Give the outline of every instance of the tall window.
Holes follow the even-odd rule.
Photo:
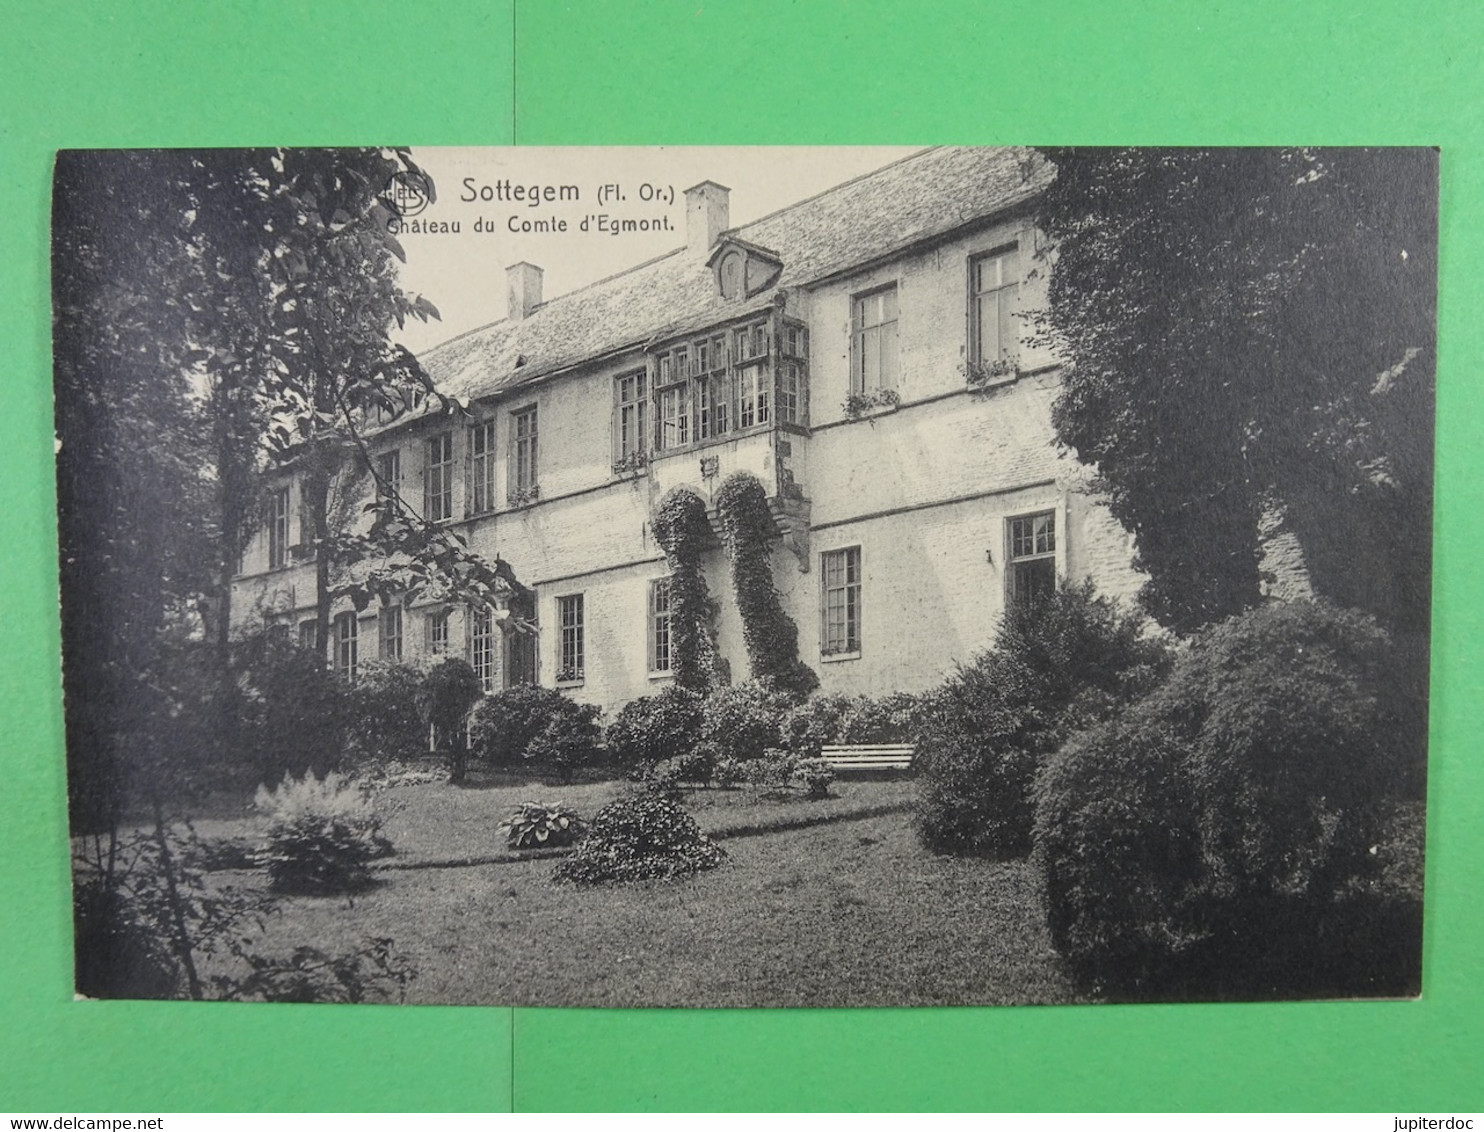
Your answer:
[[[430,521],[446,520],[452,517],[453,442],[452,432],[444,432],[428,439],[424,472],[424,518]]]
[[[559,649],[559,669],[557,675],[557,681],[576,681],[584,678],[584,619],[583,594],[558,597]]]
[[[286,565],[289,541],[289,487],[284,487],[275,491],[270,499],[268,529],[268,547],[269,569],[277,569]]]
[[[470,664],[484,691],[493,691],[495,686],[495,625],[492,611],[486,607],[471,607],[469,611],[470,630],[469,634]]]
[[[357,617],[354,611],[347,611],[336,616],[333,623],[334,665],[336,673],[350,682],[355,682],[358,664],[358,647],[357,643],[358,629]]]
[[[1019,246],[1012,245],[974,258],[970,262],[970,321],[971,357],[978,363],[986,365],[1001,361],[1015,352],[1018,340],[1015,318],[1019,297]]]
[[[376,486],[378,498],[388,500],[396,498],[400,487],[400,450],[393,450],[380,454],[377,458],[376,476],[377,482]]]
[[[659,412],[660,416],[657,448],[663,450],[681,447],[690,443],[691,428],[689,384],[677,384],[661,390],[659,394]]]
[[[616,464],[641,455],[645,452],[648,418],[647,374],[642,371],[615,378],[614,460]]]
[[[469,431],[469,470],[467,492],[470,514],[482,514],[493,510],[495,506],[495,421],[491,419],[476,423]]]
[[[648,600],[647,635],[648,669],[654,673],[669,673],[672,668],[671,611],[670,578],[658,578],[650,582]]]
[[[450,614],[448,610],[434,610],[427,614],[425,624],[425,639],[428,653],[433,656],[443,656],[449,654],[450,636]]]
[[[737,376],[737,425],[739,429],[767,423],[771,418],[771,394],[765,368],[761,365],[751,365],[740,370]]]
[[[851,393],[866,394],[881,389],[895,389],[898,383],[898,297],[896,284],[854,297],[852,305],[852,350]]]
[[[378,655],[381,660],[400,661],[403,655],[403,609],[399,606],[388,606],[381,609],[378,616]]]
[[[859,546],[822,553],[822,652],[825,656],[859,652],[861,647],[860,623],[861,605],[861,552]]]
[[[1056,531],[1054,510],[1009,518],[1007,525],[1007,539],[1008,545],[1006,582],[1008,602],[1019,603],[1033,600],[1053,593],[1056,583]]]
[[[312,619],[300,621],[298,628],[298,647],[302,650],[310,652],[317,652],[317,622]]]
[[[520,501],[531,497],[538,486],[537,409],[535,405],[512,414],[512,441],[509,491],[513,501]]]

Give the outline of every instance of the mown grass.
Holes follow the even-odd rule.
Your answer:
[[[910,829],[911,782],[838,783],[835,797],[819,802],[765,800],[741,791],[695,791],[684,802],[705,829],[720,838],[729,856],[720,869],[685,880],[582,889],[552,884],[549,858],[453,868],[401,868],[382,872],[374,889],[351,898],[285,898],[262,943],[265,951],[308,945],[332,952],[351,950],[366,936],[389,936],[420,970],[407,995],[415,1002],[603,1006],[893,1005],[1072,1001],[1076,997],[1046,936],[1037,874],[1023,861],[999,864],[934,857],[921,848]],[[390,788],[381,795],[399,864],[433,863],[500,852],[494,829],[506,806],[522,800],[559,800],[587,815],[625,788],[622,783],[597,783],[559,789],[509,783],[476,790],[434,785]]]

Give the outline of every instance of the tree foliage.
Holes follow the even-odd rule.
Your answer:
[[[687,488],[674,488],[659,501],[653,524],[655,537],[664,550],[671,573],[669,585],[672,671],[677,685],[702,696],[724,680],[720,678],[714,631],[717,604],[711,597],[701,564],[703,552],[714,542],[703,499]]]
[[[1037,207],[1036,222],[1052,243],[1048,306],[1038,314],[1041,332],[1060,345],[1068,362],[1053,418],[1060,440],[1096,469],[1115,516],[1137,537],[1138,565],[1151,575],[1141,600],[1161,622],[1183,632],[1255,605],[1261,593],[1259,522],[1265,512],[1282,513],[1301,541],[1315,590],[1336,601],[1367,609],[1396,627],[1425,627],[1428,604],[1435,327],[1437,153],[1418,149],[1044,149],[1058,173]]]

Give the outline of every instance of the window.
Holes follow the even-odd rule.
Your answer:
[[[979,365],[990,365],[1002,361],[1016,352],[1018,336],[1015,318],[1019,296],[1019,247],[1014,245],[970,259],[970,357]]]
[[[778,397],[778,414],[780,422],[792,424],[805,424],[804,410],[805,406],[802,379],[799,365],[794,362],[782,362],[779,368]]]
[[[539,631],[536,620],[535,594],[531,591],[523,591],[511,596],[509,604],[510,615],[503,638],[505,643],[504,686],[508,688],[523,685],[536,685],[539,681],[538,649]]]
[[[534,497],[538,485],[537,464],[537,409],[535,405],[512,413],[512,425],[513,443],[511,449],[511,461],[509,493],[512,502],[523,502]]]
[[[650,582],[648,600],[647,633],[648,669],[653,673],[669,673],[672,667],[670,578],[658,578]]]
[[[268,547],[269,569],[283,568],[287,563],[289,540],[289,487],[284,487],[275,491],[270,500],[268,526]]]
[[[424,518],[430,521],[446,520],[452,517],[453,438],[451,432],[444,432],[428,439],[424,472]]]
[[[484,691],[489,692],[495,689],[495,625],[492,611],[486,607],[471,607],[469,611],[470,630],[469,635],[470,664]]]
[[[479,422],[471,427],[469,437],[469,460],[467,494],[470,514],[482,514],[493,510],[495,505],[495,464],[494,460],[495,442],[495,423],[492,419]]]
[[[334,666],[336,673],[350,682],[355,682],[358,664],[358,648],[357,644],[358,626],[356,614],[351,610],[337,615],[333,624],[334,656]]]
[[[395,499],[399,493],[400,481],[400,450],[393,450],[378,455],[376,459],[375,472],[377,499],[383,501]]]
[[[861,554],[859,546],[824,553],[821,557],[822,601],[822,654],[826,656],[855,653],[861,650],[860,625],[861,599]]]
[[[448,654],[450,641],[450,615],[448,610],[435,610],[426,614],[425,629],[425,638],[428,653],[433,656],[444,656]]]
[[[584,619],[583,594],[558,597],[558,619],[560,636],[558,682],[579,681],[584,678]]]
[[[644,370],[615,378],[614,460],[616,465],[644,455],[648,415],[647,376]]]
[[[299,622],[298,629],[298,647],[302,650],[310,652],[317,652],[317,623],[313,618]]]
[[[403,653],[403,609],[399,606],[388,606],[381,609],[378,616],[378,657],[383,660],[401,661]]]
[[[751,365],[741,370],[738,375],[737,386],[737,428],[745,428],[767,423],[771,418],[770,392],[764,367],[760,365]]]
[[[1008,602],[1017,603],[1026,602],[1048,595],[1054,591],[1056,582],[1056,546],[1055,513],[1051,510],[1030,515],[1009,518],[1007,525],[1007,539],[1008,545],[1006,582]]]
[[[659,396],[659,411],[660,417],[657,448],[663,450],[681,447],[690,443],[690,422],[689,385],[681,384],[661,390]]]
[[[728,373],[720,373],[698,378],[695,384],[696,395],[695,404],[695,434],[697,439],[707,439],[721,436],[729,431],[730,382]]]
[[[851,394],[866,394],[882,389],[896,389],[898,376],[898,298],[896,284],[854,297],[852,306]]]

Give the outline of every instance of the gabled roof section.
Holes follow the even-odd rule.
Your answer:
[[[1052,166],[1028,148],[961,148],[929,149],[724,233],[722,238],[769,250],[784,266],[771,290],[803,286],[850,270],[1029,201],[1051,182]],[[501,321],[467,333],[426,352],[421,360],[442,392],[470,401],[515,389],[585,362],[644,346],[689,330],[737,317],[740,306],[719,296],[708,261],[686,255],[683,248],[549,301],[520,322]],[[767,291],[749,302],[748,307],[772,299]]]

